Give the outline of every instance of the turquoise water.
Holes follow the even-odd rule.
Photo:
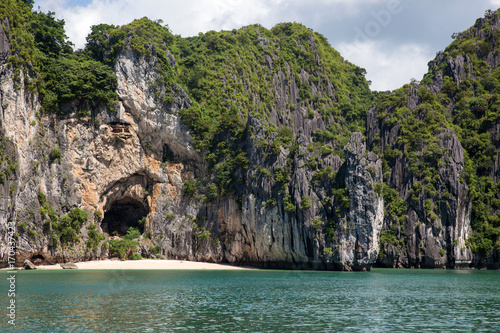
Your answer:
[[[291,271],[91,271],[18,271],[17,276],[17,314],[16,332],[423,332],[500,332],[500,271],[402,270],[376,269],[366,273]],[[8,286],[6,282],[7,272],[3,271],[0,297],[2,309],[6,308]],[[5,310],[0,330],[9,329]]]

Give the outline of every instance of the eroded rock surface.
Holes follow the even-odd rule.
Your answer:
[[[353,133],[348,144],[343,148],[346,159],[346,184],[349,194],[349,213],[344,232],[340,238],[338,262],[344,270],[368,270],[375,262],[378,257],[380,233],[382,228],[384,215],[384,204],[382,194],[375,192],[375,184],[382,184],[382,162],[377,155],[371,152],[367,153],[362,134],[358,133]]]
[[[433,193],[426,177],[417,176],[400,140],[401,127],[397,120],[391,122],[380,116],[376,105],[367,111],[366,140],[361,133],[353,133],[342,151],[333,151],[328,143],[317,149],[319,135],[337,121],[333,115],[321,117],[300,99],[301,84],[319,101],[335,93],[334,83],[311,78],[313,73],[303,69],[290,79],[290,66],[274,71],[277,54],[265,54],[262,66],[271,71],[268,79],[276,97],[265,121],[249,113],[243,145],[250,167],[237,169],[238,188],[235,193],[210,200],[185,192],[186,181],[209,178],[205,157],[194,149],[190,131],[180,120],[179,111],[193,106],[193,102],[180,85],[165,86],[160,83],[155,46],[149,46],[153,55],[147,58],[129,50],[118,54],[114,70],[117,77],[119,101],[116,110],[98,109],[88,118],[79,116],[78,105],[67,105],[68,117],[41,113],[38,95],[28,87],[29,74],[22,71],[17,79],[14,69],[0,58],[0,112],[2,148],[9,157],[9,171],[0,187],[0,234],[3,241],[7,239],[7,221],[17,221],[17,265],[22,266],[25,260],[35,260],[35,264],[52,264],[109,257],[109,240],[122,240],[129,227],[137,227],[142,234],[135,253],[148,257],[224,262],[274,268],[368,270],[375,264],[388,267],[470,267],[474,259],[467,240],[471,235],[471,201],[468,187],[462,177],[465,164],[463,148],[454,130],[445,129],[436,136],[434,149],[441,151],[434,188],[439,188],[439,194]],[[76,242],[63,246],[51,236],[50,214],[63,216],[76,206],[89,213]],[[446,62],[448,74],[459,84],[467,79],[471,64],[467,57],[444,58],[438,54],[437,61]],[[418,89],[411,85],[405,99],[405,107],[412,112],[421,105]],[[288,127],[293,145],[273,146],[278,134],[273,128]],[[312,37],[307,40],[313,51],[313,62],[322,70],[318,47]],[[11,51],[0,24],[0,56]],[[105,233],[94,249],[87,242],[95,230]],[[499,150],[499,121],[489,130],[495,146]],[[442,70],[431,85],[431,91],[439,92],[443,85]],[[381,156],[390,152],[395,155],[384,168]],[[496,159],[492,177],[498,181],[500,157]],[[7,262],[5,241],[0,243],[3,265]],[[498,67],[498,54],[490,54],[487,61]],[[259,36],[258,43],[266,50],[270,40]],[[167,54],[168,62],[174,67],[176,60],[172,54]],[[403,206],[403,212],[392,212],[395,204]],[[417,153],[422,157],[426,153],[422,147]],[[375,146],[382,147],[378,153],[372,151]],[[257,104],[262,102],[257,95],[253,97]],[[389,186],[394,193],[385,192]]]

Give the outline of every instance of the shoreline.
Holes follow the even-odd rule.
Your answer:
[[[87,261],[74,263],[78,268],[78,270],[162,270],[254,270],[258,268],[246,266],[236,266],[225,264],[202,262],[198,262],[182,260],[156,259],[128,260],[123,261],[119,260],[111,260],[107,259],[105,260]],[[62,270],[61,264],[56,264],[52,265],[42,265],[36,266],[36,270]],[[0,270],[8,270],[7,268],[3,268]]]
[[[192,261],[186,260],[162,259],[120,260],[115,258],[113,259],[107,259],[77,262],[71,262],[43,265],[35,265],[36,270],[61,270],[65,269],[69,270],[73,269],[88,270],[271,270],[276,269],[281,270],[278,268],[265,268],[246,265],[242,266],[228,264]],[[383,269],[410,270],[437,270],[466,271],[473,270],[482,271],[498,271],[500,268],[494,267],[465,267],[445,268],[439,267],[429,268],[391,267],[373,266],[368,272],[372,269]],[[29,270],[21,266],[11,269],[6,267],[0,268],[0,271]],[[76,268],[64,268],[60,265],[66,265],[67,264],[76,265]],[[327,270],[310,268],[304,270],[319,271],[331,271]],[[283,270],[297,270],[297,268],[286,268]],[[330,270],[339,272],[342,270]]]

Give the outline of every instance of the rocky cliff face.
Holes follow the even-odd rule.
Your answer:
[[[232,53],[224,61],[234,60],[234,65],[202,70],[194,65],[190,47],[176,55],[153,43],[146,44],[147,55],[133,49],[129,38],[113,63],[119,100],[114,111],[101,106],[86,113],[77,102],[64,104],[65,116],[41,112],[40,96],[30,83],[36,75],[21,65],[20,72],[7,60],[11,48],[3,29],[0,34],[0,94],[0,168],[0,230],[2,263],[6,263],[7,222],[15,221],[19,265],[27,258],[40,263],[88,260],[116,256],[109,244],[124,237],[131,226],[141,231],[136,252],[144,256],[244,264],[273,268],[368,270],[374,265],[393,267],[463,268],[474,266],[494,266],[498,261],[494,255],[482,256],[472,252],[475,187],[470,189],[470,162],[462,134],[447,122],[442,111],[454,118],[455,97],[439,102],[451,79],[457,88],[473,76],[475,63],[470,57],[437,55],[435,74],[427,85],[412,84],[380,98],[370,109],[361,69],[348,64],[306,28],[298,35],[294,25],[281,25],[271,34],[253,26],[221,37],[210,33],[204,41],[212,54],[228,48],[223,39],[244,42],[260,50],[249,69],[243,66],[248,59]],[[211,138],[212,151],[196,147],[200,132],[180,117],[188,111],[211,107],[212,99],[230,109],[230,121],[214,113],[223,129]],[[88,215],[73,237],[62,226],[76,208],[82,208]],[[488,130],[492,145],[499,149],[500,124],[496,120]],[[165,65],[180,77],[177,83],[165,84]],[[497,182],[500,157],[496,154],[488,174]],[[222,86],[224,95],[207,98],[205,92]],[[238,135],[230,131],[233,122],[245,123]],[[221,184],[221,177],[228,173],[232,188]],[[203,80],[200,75],[216,76],[215,84]],[[497,66],[495,53],[488,53],[488,62]],[[286,48],[292,48],[296,59],[290,57]],[[234,94],[247,96],[231,102]],[[357,131],[366,125],[365,136]],[[230,149],[240,152],[236,159]],[[226,158],[236,165],[223,164]]]
[[[498,92],[491,81],[498,66],[496,59],[498,55],[496,34],[500,24],[498,13],[492,12],[479,19],[473,27],[457,35],[456,41],[430,63],[430,70],[420,86],[416,84],[408,85],[387,97],[391,102],[370,110],[368,118],[368,146],[382,148],[387,163],[384,179],[389,187],[394,188],[406,215],[405,220],[392,216],[386,217],[383,234],[386,240],[379,263],[391,267],[469,267],[473,265],[484,267],[499,267],[496,261],[498,246],[497,232],[491,229],[497,227],[498,208],[493,202],[498,198],[497,161],[499,156],[496,126],[497,111],[494,97]],[[395,202],[387,210],[394,212]]]
[[[346,164],[345,162],[346,184],[349,195],[349,212],[345,227],[339,238],[338,264],[344,265],[343,269],[353,268],[362,270],[374,264],[379,252],[380,242],[380,233],[382,229],[384,214],[384,204],[382,194],[375,191],[375,186],[382,184],[382,160],[372,152],[366,152],[363,136],[359,133],[353,133],[345,149]]]
[[[473,259],[472,253],[467,244],[467,240],[471,234],[471,203],[468,186],[461,176],[464,170],[464,162],[463,149],[455,133],[448,129],[438,135],[437,147],[442,147],[439,166],[430,179],[430,166],[422,173],[415,171],[414,161],[399,152],[406,150],[404,145],[398,144],[397,136],[400,131],[399,125],[392,127],[384,125],[381,134],[382,145],[390,155],[386,177],[386,185],[396,189],[394,193],[398,197],[392,197],[386,192],[387,197],[391,197],[391,205],[402,205],[399,219],[393,207],[386,207],[386,216],[384,222],[386,235],[393,235],[392,240],[385,243],[378,262],[385,267],[423,267],[428,268],[469,267]],[[392,155],[397,150],[401,155]],[[423,158],[425,147],[420,153]]]
[[[78,117],[76,109],[70,117],[59,119],[53,116],[44,116],[38,120],[36,115],[40,107],[35,93],[26,90],[23,81],[16,83],[12,68],[6,64],[2,65],[2,83],[1,87],[3,138],[9,162],[17,166],[3,185],[2,234],[6,237],[6,222],[14,220],[20,224],[17,261],[23,262],[26,257],[48,262],[102,258],[108,255],[108,250],[100,245],[95,253],[85,247],[88,229],[94,219],[100,229],[110,236],[116,233],[122,235],[141,218],[146,216],[143,232],[150,231],[152,236],[141,243],[141,251],[148,256],[150,246],[161,245],[163,254],[171,258],[220,261],[220,249],[208,246],[193,250],[193,218],[197,213],[197,207],[182,195],[183,181],[199,171],[201,158],[192,148],[188,131],[179,121],[178,110],[191,104],[189,97],[179,86],[165,93],[171,94],[174,100],[168,108],[161,103],[150,85],[156,79],[155,62],[135,57],[131,52],[120,55],[116,64],[120,102],[116,112],[98,111],[95,119]],[[47,217],[42,215],[37,193],[45,194],[48,202],[57,215],[63,215],[73,207],[81,207],[90,213],[88,222],[82,230],[82,242],[62,247],[51,240],[43,225]],[[50,153],[55,149],[60,150],[60,158],[54,159]]]
[[[178,110],[189,107],[192,102],[184,90],[177,85],[169,92],[150,85],[157,79],[155,58],[148,60],[129,51],[119,55],[115,66],[120,102],[116,111],[98,110],[94,119],[78,117],[78,109],[72,110],[71,116],[60,119],[51,115],[37,119],[39,105],[36,94],[27,92],[21,81],[19,90],[14,88],[15,82],[11,68],[4,63],[2,75],[2,105],[4,140],[12,148],[18,168],[2,186],[9,200],[4,200],[3,221],[16,220],[26,228],[20,229],[18,262],[28,258],[47,263],[74,260],[84,260],[108,257],[108,251],[103,244],[114,234],[122,235],[142,217],[146,216],[143,233],[151,232],[151,239],[143,239],[139,250],[146,256],[150,254],[149,248],[158,244],[166,257],[194,260],[223,261],[269,267],[369,269],[377,257],[382,213],[382,198],[373,192],[373,183],[380,180],[381,162],[374,153],[366,154],[361,134],[355,134],[345,148],[348,163],[343,163],[337,156],[323,161],[323,165],[345,174],[345,182],[352,210],[343,212],[336,223],[334,238],[328,240],[323,230],[327,215],[320,200],[330,200],[322,187],[319,194],[310,188],[314,173],[306,165],[307,148],[301,147],[303,156],[295,156],[289,184],[284,192],[280,191],[281,185],[266,174],[255,175],[256,169],[249,170],[240,205],[232,198],[221,198],[216,203],[204,204],[195,198],[183,195],[184,180],[202,176],[205,172],[202,156],[193,149],[188,128],[179,121]],[[82,241],[69,246],[55,245],[44,229],[46,218],[40,211],[42,204],[37,198],[40,192],[46,195],[48,202],[57,214],[64,215],[73,207],[81,207],[89,213],[89,220],[81,231]],[[287,165],[290,152],[283,148],[274,161],[265,158],[255,142],[265,138],[264,128],[257,119],[250,118],[249,125],[254,129],[248,140],[248,151],[254,166],[268,166],[271,170]],[[85,239],[93,222],[107,235],[95,253],[86,248]],[[312,142],[311,133],[319,125],[299,126],[304,144]],[[199,239],[198,228],[208,228],[214,237]],[[283,201],[288,194],[297,205],[293,210],[286,208]],[[163,94],[168,94],[175,100],[167,107],[161,100]],[[60,149],[60,160],[50,156],[53,149]],[[302,199],[310,201],[302,213],[300,207]],[[11,183],[15,189],[9,193]]]

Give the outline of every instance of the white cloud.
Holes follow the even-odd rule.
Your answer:
[[[131,0],[94,0],[85,7],[78,6],[70,7],[68,2],[64,0],[42,0],[36,2],[35,6],[40,6],[42,11],[55,11],[58,18],[65,18],[67,34],[78,49],[84,46],[86,37],[90,31],[90,26],[102,23],[121,25],[126,24],[135,19],[146,16],[152,19],[161,19],[172,29],[173,33],[185,36],[191,36],[211,30],[231,29],[254,23],[266,24],[271,16],[271,9],[283,3],[283,0],[274,0],[270,1],[260,0],[251,2],[244,0],[211,0],[168,1],[146,0],[139,1]]]
[[[338,49],[344,58],[353,63],[367,70],[367,79],[372,81],[371,89],[382,91],[396,89],[409,82],[413,78],[420,80],[427,71],[427,64],[434,56],[427,45],[415,44],[402,44],[395,47],[389,47],[378,41],[369,41],[361,43],[343,43],[339,44]]]
[[[85,7],[73,4],[76,2],[68,0],[37,0],[34,7],[40,6],[42,11],[52,11],[56,12],[57,17],[65,19],[67,34],[78,49],[83,47],[91,25],[103,23],[122,25],[130,22],[134,19],[146,16],[152,19],[161,19],[171,28],[174,33],[184,36],[191,36],[211,30],[231,29],[254,23],[259,23],[267,27],[271,27],[280,22],[287,21],[295,21],[302,22],[307,11],[312,8],[309,0],[256,0],[252,1],[242,0],[187,0],[181,1],[137,0],[94,0]],[[316,21],[323,20],[340,19],[347,16],[353,16],[362,9],[364,4],[380,3],[387,0],[320,0],[318,5],[327,10],[315,15]],[[341,12],[334,9],[341,5]]]

